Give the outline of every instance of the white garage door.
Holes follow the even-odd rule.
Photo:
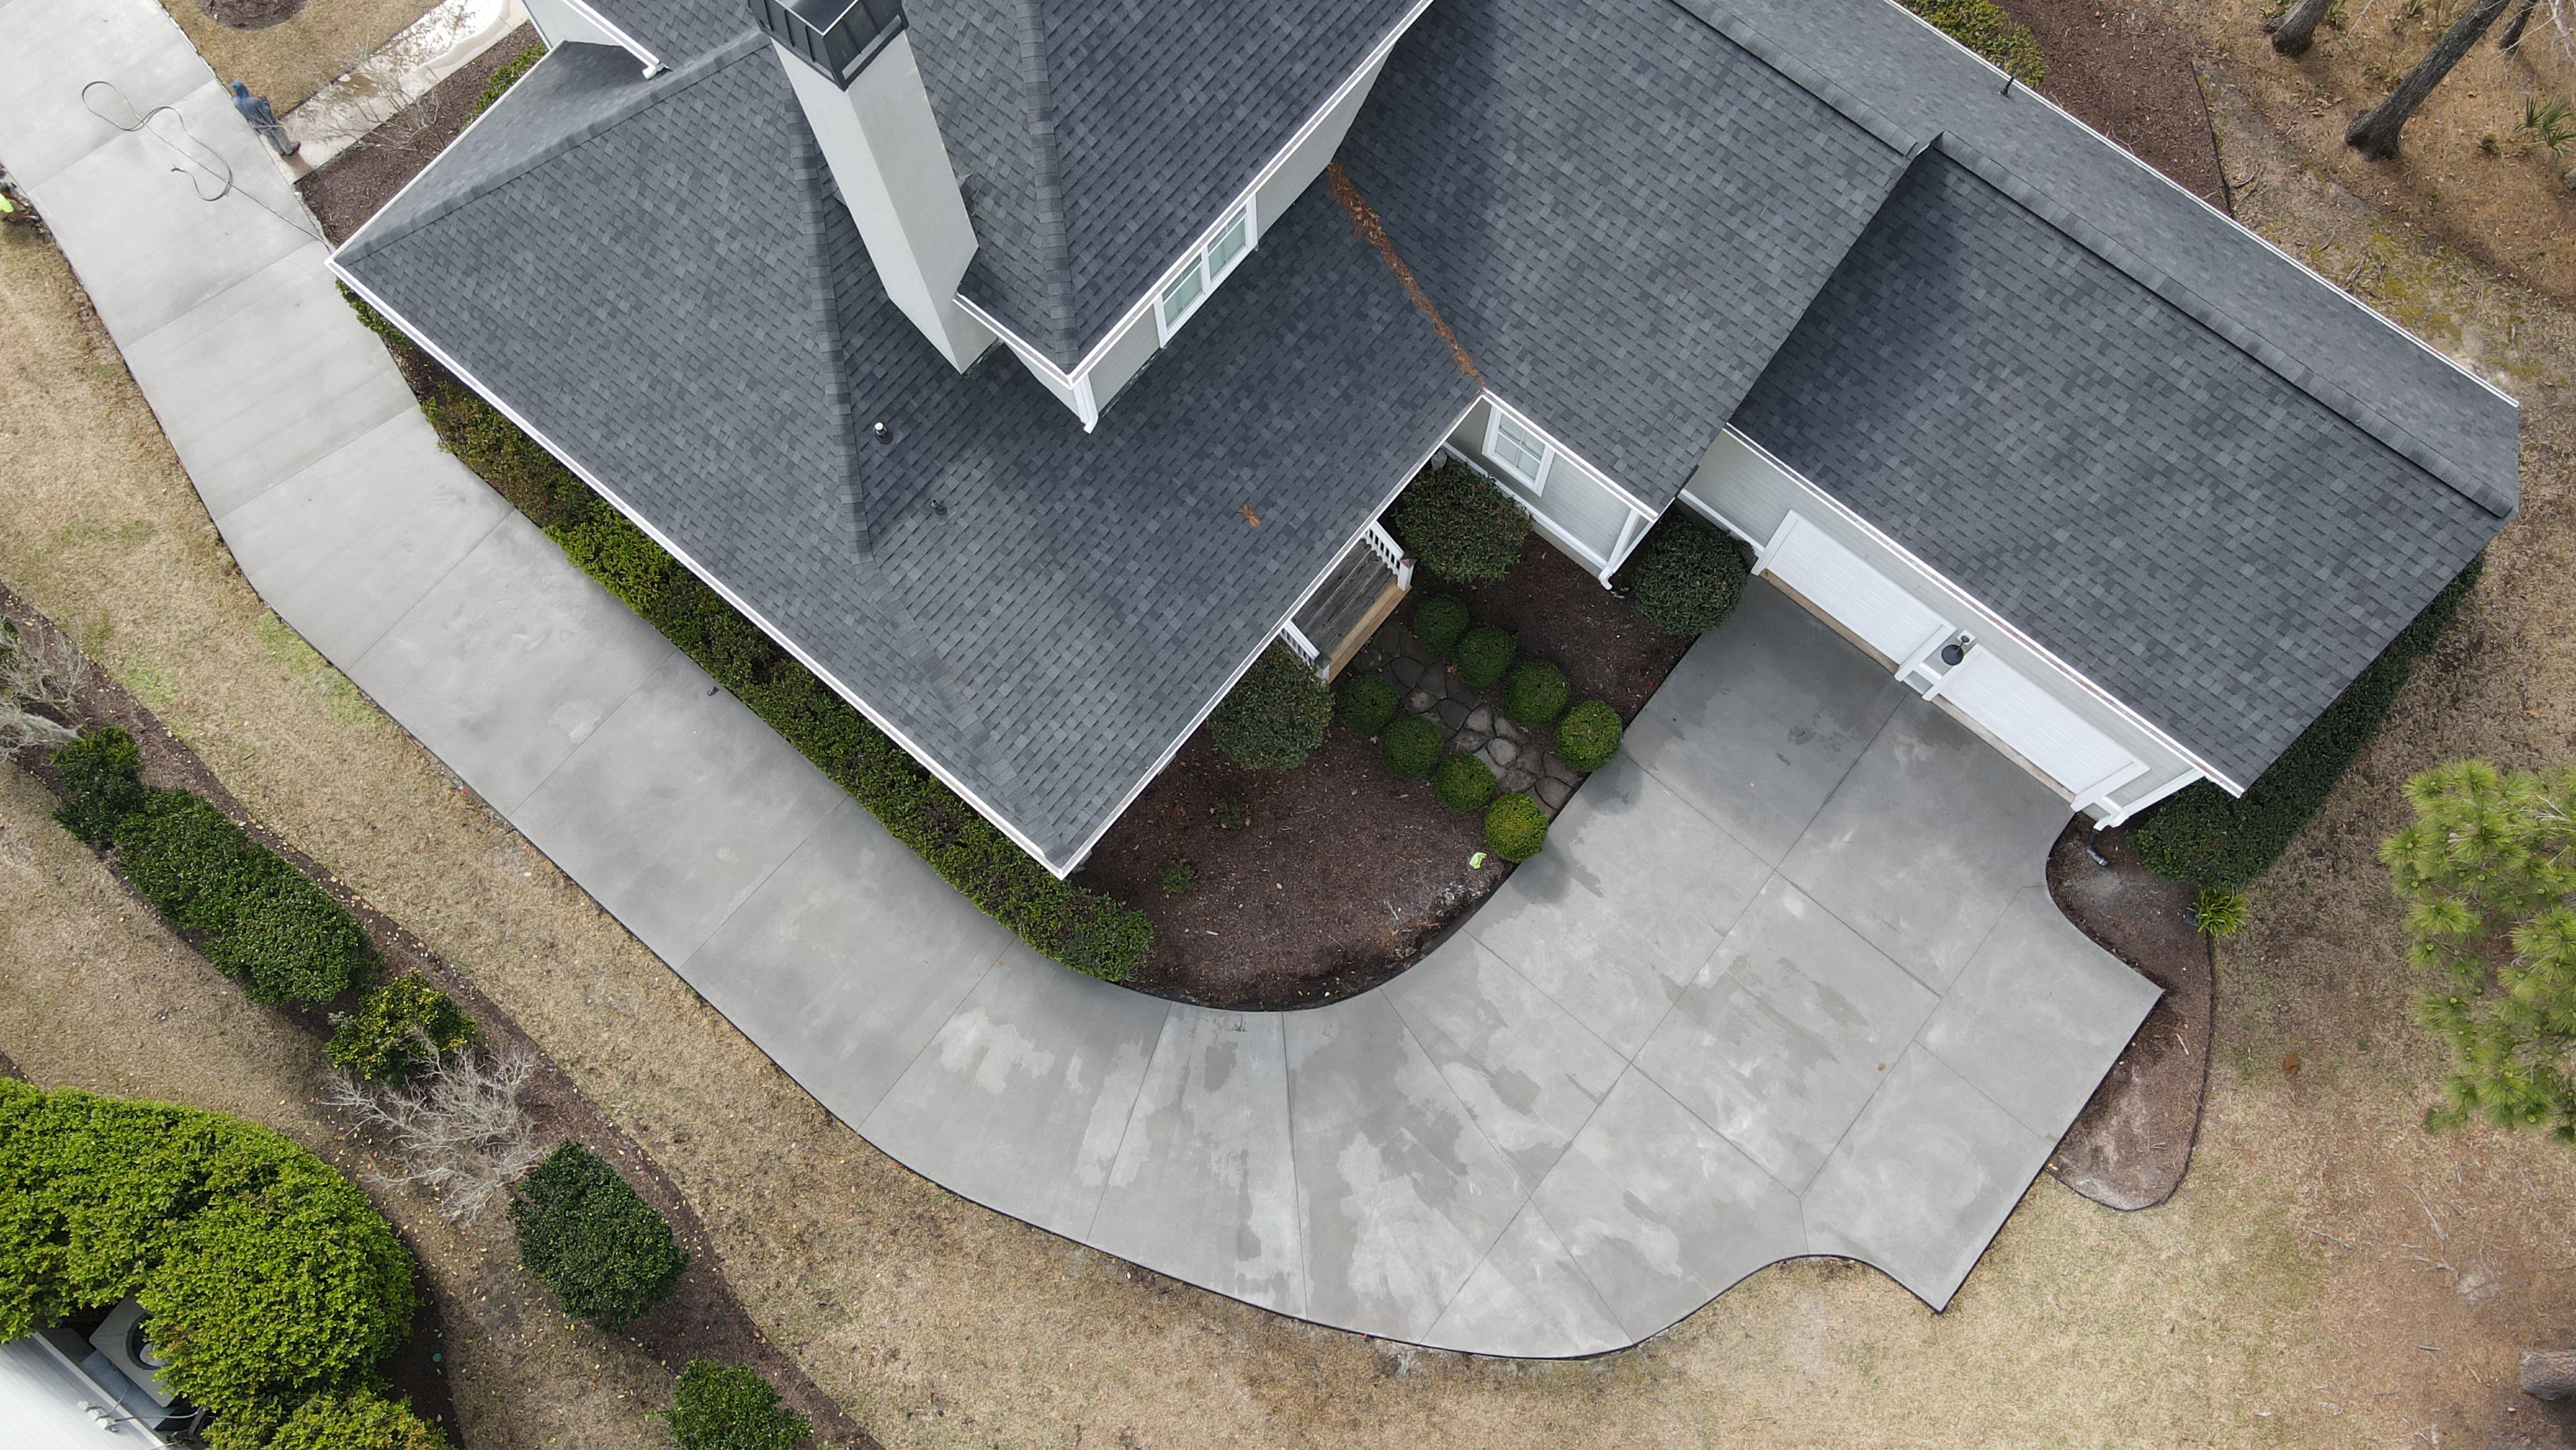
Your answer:
[[[1940,680],[1930,693],[1955,707],[2056,783],[2080,806],[2144,773],[2145,767],[2118,743],[1987,650],[1978,647]]]
[[[1859,638],[1894,668],[1904,666],[1929,644],[1949,634],[1948,622],[1794,510],[1789,514],[1762,553],[1759,567]]]

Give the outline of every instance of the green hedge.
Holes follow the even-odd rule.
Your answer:
[[[1391,723],[1380,735],[1380,756],[1391,772],[1408,781],[1420,781],[1430,779],[1445,753],[1445,739],[1439,726],[1424,716],[1408,716]]]
[[[1489,689],[1501,681],[1513,662],[1517,649],[1516,636],[1496,626],[1480,625],[1468,631],[1459,642],[1456,651],[1456,670],[1462,681],[1478,689]]]
[[[1362,674],[1346,679],[1339,692],[1336,716],[1344,727],[1363,737],[1375,737],[1401,712],[1401,698],[1393,682],[1377,674]]]
[[[1544,846],[1549,821],[1538,803],[1525,794],[1505,794],[1494,799],[1485,814],[1485,832],[1489,846],[1507,862],[1523,862],[1537,855]]]
[[[350,912],[282,857],[253,841],[214,805],[184,790],[156,791],[145,805],[115,825],[116,864],[150,903],[176,926],[203,934],[207,958],[225,974],[244,980],[249,997],[257,1003],[311,1005],[329,1001],[372,980],[382,960],[366,932]]]
[[[335,1030],[325,1049],[332,1063],[362,1079],[405,1083],[430,1055],[452,1053],[474,1040],[475,1024],[454,1001],[413,973],[384,981],[365,995],[355,1012],[335,1017]]]
[[[2430,652],[2482,572],[2483,554],[2469,564],[2239,798],[2205,781],[2195,783],[2154,809],[2131,833],[2142,863],[2163,876],[2204,887],[2243,888],[2264,874],[2330,796],[2354,760],[2375,735],[2418,659]]]
[[[451,1450],[447,1436],[420,1418],[407,1401],[391,1399],[371,1388],[360,1388],[344,1394],[320,1395],[308,1400],[289,1417],[268,1444],[267,1450]]]
[[[468,115],[469,123],[498,102],[505,93],[548,53],[542,44],[524,49],[496,68],[488,77],[485,87]]]
[[[1408,485],[1384,517],[1387,530],[1436,578],[1468,587],[1499,582],[1517,562],[1532,525],[1528,512],[1484,476],[1454,460],[1424,474]]]
[[[1300,766],[1323,741],[1332,718],[1334,699],[1313,669],[1283,643],[1273,641],[1209,716],[1209,732],[1214,747],[1232,762],[1248,769],[1287,771]]]
[[[812,1432],[807,1418],[784,1407],[775,1388],[756,1371],[746,1366],[725,1366],[700,1357],[691,1361],[679,1378],[672,1408],[666,1412],[677,1450],[790,1450]]]
[[[1594,700],[1575,705],[1557,724],[1554,733],[1556,751],[1566,762],[1587,773],[1600,769],[1615,757],[1623,741],[1623,726],[1615,709],[1603,701]]]
[[[1435,795],[1445,805],[1455,810],[1470,811],[1482,809],[1492,796],[1497,784],[1495,773],[1483,760],[1469,754],[1450,754],[1440,762],[1433,777]]]
[[[140,749],[124,728],[109,726],[95,729],[57,752],[53,761],[63,799],[53,817],[86,844],[102,848],[112,845],[116,826],[148,802],[154,789],[143,782]]]
[[[1905,7],[1979,54],[2026,86],[2039,87],[2047,77],[2045,61],[2032,33],[1991,0],[1899,0]]]
[[[164,1382],[189,1400],[217,1413],[218,1444],[254,1446],[306,1397],[353,1383],[405,1341],[417,1300],[412,1259],[391,1228],[348,1179],[273,1130],[221,1115],[165,1104],[130,1102],[0,1080],[0,1341],[135,1297],[148,1313],[153,1343],[170,1357]]]
[[[564,1142],[515,1187],[508,1213],[524,1265],[551,1290],[566,1313],[616,1333],[672,1296],[689,1257],[676,1243],[667,1221],[604,1160],[578,1143]]]
[[[1738,604],[1750,572],[1732,538],[1681,506],[1669,511],[1642,543],[1627,573],[1630,606],[1662,634],[1693,637],[1718,626]]]

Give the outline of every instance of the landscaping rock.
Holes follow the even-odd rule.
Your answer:
[[[1549,811],[1554,812],[1562,809],[1571,796],[1573,787],[1564,781],[1551,777],[1538,779],[1535,788],[1537,798]]]
[[[1489,707],[1479,706],[1469,713],[1466,719],[1464,728],[1490,734],[1494,731],[1494,713]]]
[[[1453,699],[1441,699],[1436,706],[1438,717],[1445,726],[1453,731],[1470,728],[1471,711],[1464,702]],[[1478,732],[1481,738],[1483,732]]]
[[[1477,732],[1466,730],[1461,730],[1451,737],[1450,745],[1454,751],[1464,754],[1480,754],[1489,738]]]
[[[1546,775],[1569,786],[1580,784],[1582,773],[1559,755],[1550,752],[1543,759],[1543,769]]]
[[[1400,687],[1409,690],[1415,688],[1425,673],[1422,663],[1407,657],[1397,657],[1390,667],[1391,676]]]
[[[1537,780],[1529,771],[1514,767],[1503,772],[1498,788],[1500,792],[1515,794],[1528,793]]]
[[[1437,702],[1437,698],[1426,691],[1417,689],[1406,696],[1405,707],[1408,713],[1416,715],[1430,714]]]
[[[1501,738],[1517,743],[1526,743],[1529,737],[1527,731],[1505,717],[1497,716],[1494,726],[1494,733]]]
[[[1520,756],[1520,748],[1510,741],[1497,738],[1491,740],[1483,746],[1482,754],[1487,761],[1499,769],[1513,766]]]

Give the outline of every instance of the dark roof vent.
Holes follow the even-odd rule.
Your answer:
[[[748,0],[752,16],[769,36],[838,84],[846,86],[882,46],[903,28],[904,18],[901,0]]]

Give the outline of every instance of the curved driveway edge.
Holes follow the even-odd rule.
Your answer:
[[[1766,1263],[1815,1252],[1872,1262],[1937,1308],[1946,1304],[2156,995],[2057,915],[2041,875],[2065,805],[1768,587],[1690,653],[1630,733],[1628,755],[1592,779],[1558,820],[1551,843],[1424,964],[1375,993],[1304,1013],[1242,1015],[1159,1001],[1072,974],[1027,952],[437,446],[382,348],[339,301],[297,198],[178,30],[150,0],[4,0],[0,24],[0,154],[48,218],[245,574],[277,611],[835,1114],[893,1157],[970,1199],[1155,1270],[1283,1313],[1386,1338],[1499,1355],[1583,1356],[1648,1338]],[[83,81],[116,80],[138,112],[167,102],[236,172],[235,193],[204,204],[160,138],[117,131],[80,106]]]

